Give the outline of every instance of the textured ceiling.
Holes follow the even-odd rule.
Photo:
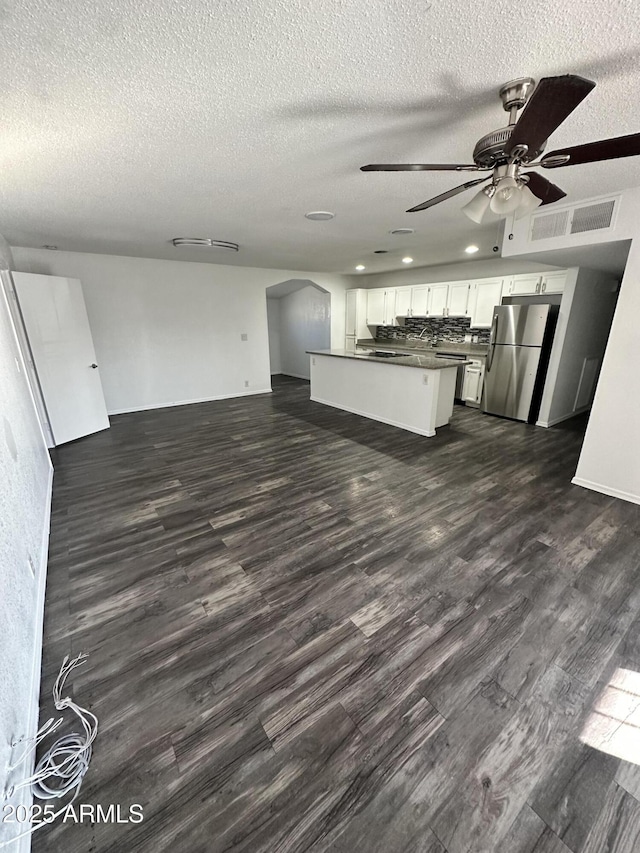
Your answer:
[[[595,90],[552,138],[549,148],[639,131],[640,5],[636,0],[544,0],[533,7],[508,0],[373,0],[263,0],[246,4],[233,0],[114,0],[92,4],[82,0],[4,0],[0,4],[0,228],[13,245],[55,244],[63,249],[273,267],[348,272],[360,261],[372,272],[398,267],[408,251],[419,265],[461,260],[463,247],[472,240],[482,247],[476,258],[490,256],[497,232],[495,223],[479,229],[458,212],[467,199],[462,195],[424,213],[406,214],[403,210],[463,181],[458,173],[365,174],[358,171],[363,163],[392,161],[469,162],[475,139],[507,120],[496,93],[501,84],[518,76],[577,72],[598,82]],[[640,184],[640,159],[555,170],[552,177],[574,200]],[[173,248],[168,242],[172,236],[208,236],[241,243],[238,254]],[[336,212],[334,221],[310,223],[302,214],[322,208]],[[417,230],[411,238],[390,238],[389,229],[411,226]],[[389,255],[371,255],[378,248],[390,250]]]

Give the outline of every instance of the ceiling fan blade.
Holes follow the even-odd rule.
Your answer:
[[[490,176],[478,179],[472,180],[432,198],[429,200],[406,211],[407,212],[418,212],[429,208],[458,194],[463,192],[468,189],[492,179]]]
[[[554,151],[547,154],[541,159],[540,164],[546,168],[551,168],[595,162],[632,156],[640,156],[640,132],[620,137],[607,139]],[[569,159],[563,162],[554,162],[554,158],[568,157]]]
[[[371,171],[477,171],[481,168],[475,165],[447,164],[368,164],[359,169],[366,172]]]
[[[550,204],[558,201],[567,194],[558,187],[536,172],[527,172],[523,175],[529,178],[527,185],[528,189],[538,198],[541,199],[541,205]]]
[[[522,113],[509,140],[509,154],[517,145],[527,145],[529,152],[536,153],[549,137],[593,89],[596,83],[576,75],[563,75],[554,77],[542,78],[531,96]]]

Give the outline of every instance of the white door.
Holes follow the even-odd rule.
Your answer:
[[[396,316],[401,317],[406,317],[411,316],[411,308],[412,288],[399,288],[396,292],[396,304],[395,306]]]
[[[447,316],[467,316],[470,285],[466,282],[462,283],[456,283],[449,285],[448,293]]]
[[[367,292],[367,315],[366,319],[367,325],[385,325],[385,289],[375,289]]]
[[[518,275],[513,277],[509,290],[509,295],[535,295],[540,291],[541,275]]]
[[[428,316],[444,316],[446,311],[448,294],[449,287],[448,284],[435,284],[430,286],[429,302],[428,307]]]
[[[500,305],[501,301],[503,285],[502,279],[497,279],[493,280],[487,279],[475,282],[472,287],[472,293],[470,299],[470,303],[472,307],[470,324],[471,328],[491,328],[494,307]]]
[[[14,273],[13,278],[49,420],[56,445],[108,428],[109,422],[80,281],[75,279],[27,273]]]
[[[412,287],[411,315],[415,317],[426,317],[428,312],[429,290],[431,289],[425,285],[425,286]]]
[[[345,323],[347,336],[355,336],[357,333],[357,293],[354,289],[346,292],[346,321]]]

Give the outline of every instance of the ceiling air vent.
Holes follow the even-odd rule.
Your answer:
[[[608,200],[608,201],[577,208],[574,211],[571,224],[570,234],[609,228],[611,224],[615,204],[615,200]]]
[[[566,235],[567,227],[569,220],[569,210],[564,210],[547,214],[535,216],[533,218],[531,236],[531,241],[543,240]]]

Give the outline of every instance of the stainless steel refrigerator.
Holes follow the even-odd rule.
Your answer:
[[[558,306],[545,304],[507,305],[494,307],[489,348],[486,361],[483,406],[483,412],[523,421],[534,422],[538,414],[558,312]]]

